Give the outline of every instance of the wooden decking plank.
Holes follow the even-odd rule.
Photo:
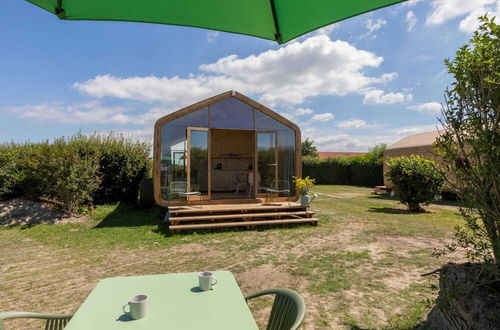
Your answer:
[[[194,213],[208,213],[206,214],[215,213],[223,213],[232,212],[239,211],[237,212],[250,211],[254,212],[261,211],[273,211],[296,210],[306,210],[306,208],[298,204],[291,204],[289,207],[286,203],[282,205],[272,205],[252,204],[214,205],[203,205],[203,207],[175,208],[169,208],[170,214],[175,215],[187,214]]]
[[[192,221],[215,220],[231,219],[248,218],[276,217],[291,216],[307,217],[315,213],[313,212],[302,211],[296,212],[281,212],[259,213],[239,213],[233,214],[211,215],[202,215],[184,216],[180,217],[176,216],[174,217],[170,217],[171,221],[176,221],[180,222],[185,221]]]
[[[246,226],[269,225],[277,225],[299,223],[316,223],[320,220],[316,218],[301,218],[299,219],[288,219],[270,220],[254,221],[234,222],[218,223],[198,224],[176,225],[170,226],[169,229],[172,230],[197,229],[217,228],[234,227]]]

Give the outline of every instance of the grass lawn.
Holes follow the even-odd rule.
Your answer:
[[[307,312],[303,329],[368,328],[411,328],[419,324],[426,314],[436,295],[437,277],[421,278],[420,274],[428,272],[449,261],[460,260],[459,254],[437,259],[432,256],[433,249],[444,246],[440,241],[452,238],[453,227],[460,223],[455,206],[447,204],[427,206],[428,213],[409,214],[391,197],[371,194],[371,189],[351,186],[317,186],[316,191],[319,195],[312,207],[321,221],[317,227],[303,226],[248,231],[240,230],[169,235],[159,223],[163,215],[163,209],[136,210],[118,205],[99,206],[90,215],[90,221],[83,223],[0,228],[0,286],[2,309],[53,312],[74,312],[99,280],[107,277],[146,274],[184,272],[225,269],[233,272],[245,295],[266,288],[280,286],[292,288],[300,292],[306,300]],[[270,303],[264,299],[251,304],[254,316],[263,325]],[[24,329],[28,324],[15,321],[5,324]]]

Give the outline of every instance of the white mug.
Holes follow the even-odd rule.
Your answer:
[[[146,295],[135,295],[129,299],[128,303],[123,306],[123,311],[124,313],[129,315],[132,319],[137,320],[145,317],[146,316],[148,296]],[[128,306],[129,306],[130,310],[128,312],[124,309]]]
[[[213,286],[217,284],[217,280],[215,276],[214,276],[212,272],[204,271],[206,272],[203,272],[199,273],[199,289],[203,291],[206,291],[211,290]]]

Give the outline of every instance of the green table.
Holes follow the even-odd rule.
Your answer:
[[[181,330],[196,329],[211,330],[237,329],[241,330],[258,328],[235,279],[230,271],[218,271],[214,273],[218,281],[213,290],[203,292],[198,290],[198,273],[168,274],[109,278],[100,281],[81,306],[67,325],[64,330],[135,329],[166,329]],[[122,312],[122,308],[128,301],[130,297],[138,294],[148,294],[148,312],[145,318],[138,320],[132,320]]]

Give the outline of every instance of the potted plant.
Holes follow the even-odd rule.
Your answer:
[[[312,197],[310,194],[310,188],[314,187],[315,179],[312,179],[308,176],[304,178],[294,177],[294,182],[296,187],[300,192],[301,196],[300,200],[301,202],[301,206],[309,206],[312,201],[316,196],[316,194],[315,193]]]

